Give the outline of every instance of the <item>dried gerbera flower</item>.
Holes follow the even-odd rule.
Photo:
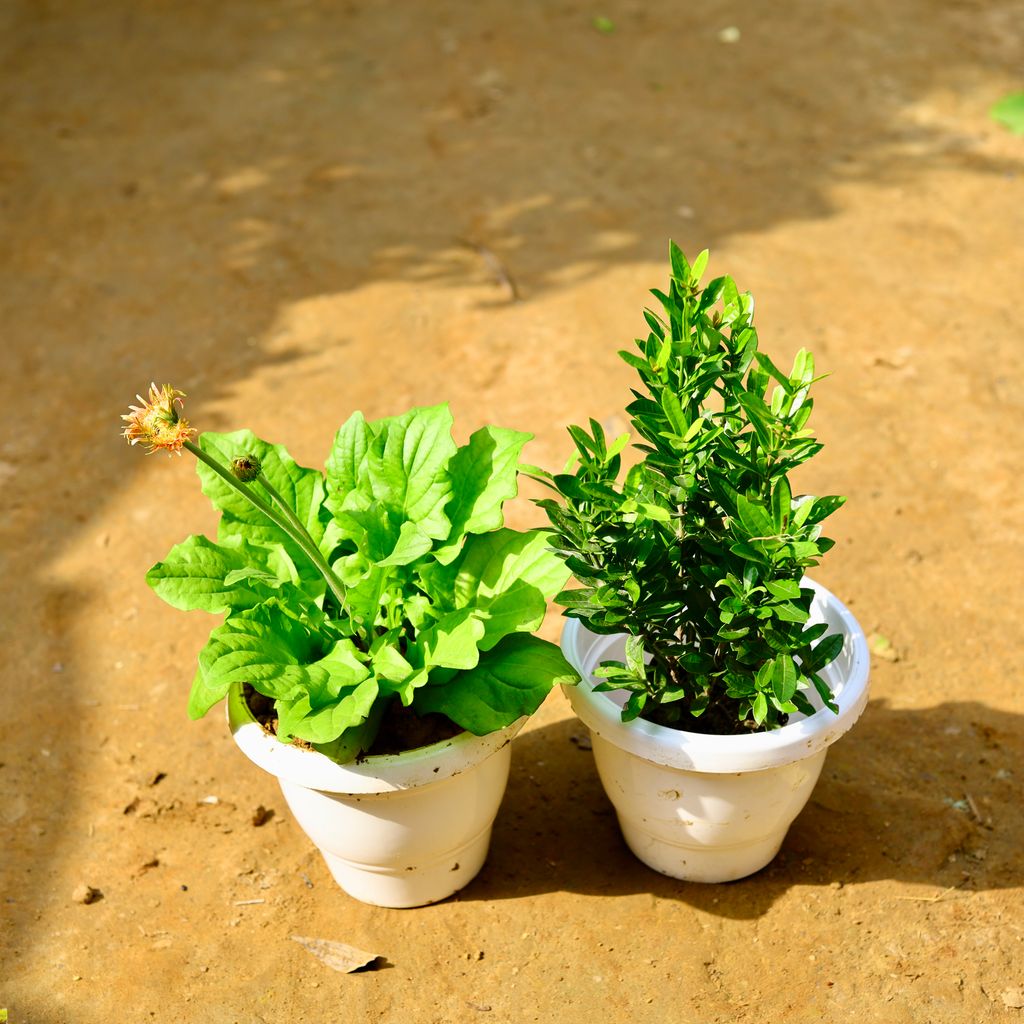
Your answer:
[[[150,453],[160,450],[180,453],[182,447],[197,433],[179,413],[185,394],[168,384],[159,389],[154,383],[150,385],[148,401],[137,395],[141,406],[130,406],[130,413],[121,417],[128,423],[123,430],[123,437],[133,445],[142,442]]]

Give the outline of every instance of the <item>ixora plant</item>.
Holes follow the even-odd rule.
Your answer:
[[[598,422],[569,428],[577,453],[563,474],[533,470],[559,497],[540,501],[549,516],[556,547],[580,585],[557,596],[569,619],[562,646],[590,681],[571,696],[575,708],[603,741],[594,748],[608,791],[607,738],[651,756],[662,769],[692,768],[705,774],[750,773],[757,806],[782,790],[761,771],[784,762],[791,743],[823,758],[827,742],[807,738],[811,722],[830,743],[851,725],[866,699],[867,660],[860,628],[835,598],[803,576],[834,543],[821,535],[822,523],[845,499],[794,494],[789,475],[822,448],[806,425],[812,409],[813,356],[802,349],[788,374],[758,349],[751,297],[726,276],[699,286],[709,255],[703,251],[691,265],[673,243],[669,292],[653,291],[662,311],[645,313],[649,334],[621,356],[640,376],[627,412],[638,437],[639,460],[623,474],[622,455],[630,435],[608,443]],[[804,793],[799,805],[785,800],[771,831],[744,836],[745,857],[710,854],[709,832],[724,834],[724,822],[708,822],[691,806],[675,815],[691,829],[688,836],[631,836],[626,821],[659,815],[617,803],[620,819],[632,849],[659,869],[686,879],[736,877],[761,867],[774,853],[821,770],[803,764],[788,782]],[[694,793],[690,782],[672,783],[659,775],[660,794]]]
[[[462,791],[472,759],[498,763],[499,801],[508,768],[508,741],[524,717],[533,713],[553,686],[577,680],[557,647],[532,635],[545,614],[547,599],[564,584],[569,572],[549,550],[543,531],[519,532],[503,527],[502,503],[516,495],[517,460],[529,434],[487,425],[457,448],[447,405],[414,409],[406,414],[368,423],[358,411],[338,430],[324,473],[297,465],[284,448],[261,440],[248,431],[197,434],[181,414],[183,394],[170,386],[153,387],[125,418],[124,438],[151,450],[194,454],[203,491],[220,513],[217,541],[191,536],[148,572],[147,581],[160,597],[177,608],[227,614],[202,650],[187,710],[197,719],[227,696],[234,735],[248,755],[278,776],[300,824],[315,832],[328,805],[349,804],[350,818],[335,831],[364,833],[371,823],[357,816],[369,793],[380,794],[384,818],[402,802],[385,798],[449,782],[462,804],[475,798]],[[431,865],[420,865],[404,850],[402,867],[369,867],[365,848],[350,856],[319,842],[340,884],[370,902],[407,906],[440,898],[467,883],[482,863],[497,800],[483,823],[471,821],[473,850],[461,850],[450,834]],[[361,890],[363,875],[388,875],[404,875],[384,894]],[[436,831],[453,830],[442,809],[429,810]],[[257,726],[256,717],[272,722],[276,739]],[[448,891],[426,884],[437,875]]]

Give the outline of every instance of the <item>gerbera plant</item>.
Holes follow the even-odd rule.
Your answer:
[[[845,499],[794,494],[789,475],[822,448],[806,425],[813,405],[808,392],[816,379],[812,354],[802,349],[787,374],[759,349],[751,297],[726,276],[699,286],[709,256],[705,250],[691,265],[673,244],[669,292],[653,291],[661,310],[645,312],[649,333],[620,357],[640,376],[627,411],[640,442],[634,446],[639,460],[624,473],[622,455],[630,435],[608,442],[599,423],[569,428],[577,453],[563,474],[534,471],[558,496],[544,501],[557,547],[580,584],[557,597],[569,615],[599,634],[628,633],[624,662],[606,662],[598,671],[601,689],[627,691],[623,715],[689,731],[728,733],[778,728],[795,712],[812,713],[811,693],[834,711],[833,696],[820,671],[838,655],[844,641],[821,624],[809,624],[812,590],[800,584],[803,576],[834,543],[821,535],[821,524]]]
[[[303,740],[342,763],[372,749],[386,715],[400,708],[413,717],[445,716],[454,726],[482,736],[535,711],[553,685],[577,680],[556,646],[532,635],[544,617],[547,601],[565,582],[569,573],[540,531],[517,532],[503,526],[502,504],[517,493],[517,460],[529,434],[491,426],[482,427],[460,448],[451,437],[452,416],[444,404],[369,423],[357,411],[338,431],[324,471],[299,466],[283,447],[263,441],[248,431],[198,434],[182,416],[184,394],[170,386],[153,387],[125,417],[124,438],[151,451],[194,454],[202,489],[220,515],[216,542],[198,534],[177,545],[146,574],[149,585],[173,607],[226,614],[200,653],[188,707],[191,718],[201,717],[235,686],[247,685],[273,706],[279,740]]]

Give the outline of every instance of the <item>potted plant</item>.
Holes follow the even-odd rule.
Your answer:
[[[609,443],[599,423],[568,428],[577,452],[564,473],[532,472],[558,494],[543,501],[558,551],[580,585],[557,596],[569,620],[563,632],[562,649],[584,680],[569,696],[575,711],[594,734],[593,751],[604,786],[616,809],[626,841],[640,859],[661,872],[689,880],[724,881],[753,873],[771,860],[818,778],[828,746],[851,727],[867,701],[868,656],[863,634],[853,617],[831,593],[803,576],[834,543],[821,535],[822,523],[845,499],[793,494],[790,475],[822,448],[807,427],[815,375],[812,354],[800,350],[788,374],[758,349],[752,298],[723,276],[700,288],[707,251],[690,264],[673,243],[669,292],[654,291],[662,311],[644,313],[650,331],[624,359],[640,376],[627,412],[638,437],[636,462],[622,473],[628,434]]]
[[[487,425],[456,447],[449,408],[442,404],[369,423],[355,412],[338,432],[323,472],[298,465],[284,449],[247,432],[197,434],[181,415],[183,393],[156,385],[127,415],[124,435],[132,444],[195,456],[202,489],[220,513],[217,541],[192,535],[147,573],[148,584],[173,607],[227,614],[201,651],[187,710],[197,719],[226,697],[232,735],[246,755],[277,777],[295,818],[319,847],[339,884],[362,901],[388,906],[411,906],[436,901],[464,886],[480,870],[509,769],[510,740],[555,684],[577,679],[557,647],[532,635],[568,574],[540,531],[519,532],[503,527],[502,504],[517,493],[517,461],[528,434]]]

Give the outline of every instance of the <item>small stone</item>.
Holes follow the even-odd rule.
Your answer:
[[[719,41],[725,44],[734,44],[739,42],[741,37],[741,33],[739,28],[735,26],[729,26],[722,29],[718,34]]]
[[[95,903],[103,898],[102,892],[98,889],[83,883],[76,887],[72,894],[72,899],[76,902],[85,905]]]
[[[1009,988],[1003,991],[1000,996],[1001,1000],[1006,1007],[1016,1009],[1020,1009],[1024,1008],[1024,988]]]
[[[274,817],[274,811],[263,806],[259,805],[254,812],[251,819],[253,827],[261,827]]]

